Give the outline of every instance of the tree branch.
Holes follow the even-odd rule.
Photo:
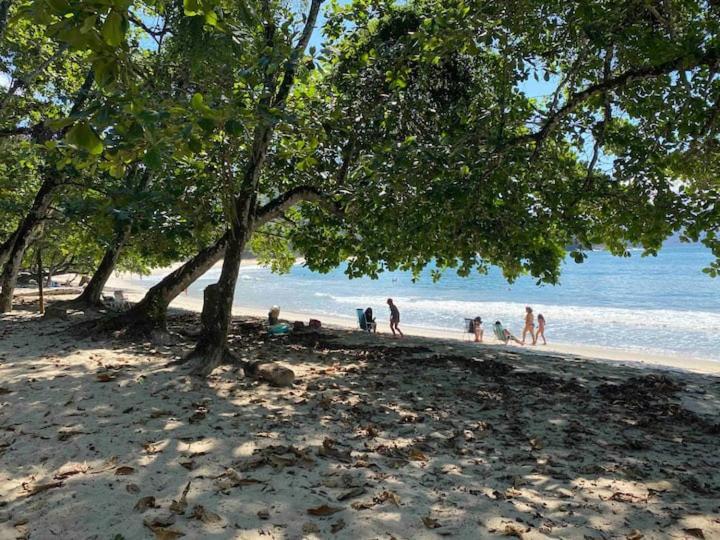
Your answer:
[[[536,146],[533,157],[537,157],[545,141],[554,131],[562,120],[589,99],[598,94],[625,87],[635,82],[668,74],[680,70],[687,70],[706,65],[712,65],[720,59],[720,48],[708,50],[699,55],[691,56],[682,56],[654,66],[646,66],[628,70],[618,76],[599,82],[571,95],[566,104],[555,112],[549,115],[541,129],[535,132],[518,136],[508,140],[503,147],[528,142],[535,142]]]
[[[143,30],[159,45],[163,36],[164,28],[160,30],[154,30],[150,28],[137,16],[133,12],[128,12],[128,19]]]
[[[18,127],[10,128],[4,128],[0,129],[0,137],[4,137],[20,135],[31,134],[37,126],[37,124],[33,126]]]
[[[2,39],[5,33],[7,26],[7,22],[9,11],[13,0],[0,0],[0,39]]]
[[[299,62],[302,57],[311,37],[317,18],[319,10],[323,0],[312,0],[306,22],[300,37],[289,58],[286,64],[282,80],[278,91],[273,100],[273,106],[282,106],[287,98],[292,87]]]
[[[592,157],[587,169],[587,173],[582,192],[577,196],[581,197],[583,192],[587,191],[592,184],[593,179],[594,169],[599,158],[600,151],[604,143],[607,127],[612,119],[612,109],[607,90],[603,95],[604,116],[599,128],[599,132],[595,138],[595,142]],[[603,81],[607,81],[610,77],[613,57],[613,49],[612,45],[607,52],[604,60],[603,73]]]
[[[78,113],[83,107],[90,96],[90,91],[94,82],[94,72],[91,67],[86,74],[84,81],[75,97],[69,116],[72,116]],[[62,133],[64,134],[69,128],[68,126]]]
[[[293,206],[301,202],[321,202],[334,213],[340,213],[340,209],[333,204],[328,195],[317,188],[312,186],[297,186],[276,197],[258,209],[255,223],[257,227],[274,220],[282,217],[287,210]]]
[[[7,101],[14,96],[16,92],[22,88],[28,88],[34,81],[47,67],[61,56],[68,48],[68,44],[64,44],[59,47],[57,51],[43,62],[33,71],[25,77],[17,77],[14,82],[0,100],[0,110],[3,109]]]

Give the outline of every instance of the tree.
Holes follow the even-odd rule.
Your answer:
[[[352,5],[339,11],[329,24],[347,45],[338,61],[338,81],[350,95],[345,105],[363,159],[350,174],[363,189],[345,213],[349,220],[329,223],[325,216],[306,215],[304,226],[294,231],[293,244],[313,247],[306,262],[314,268],[326,269],[349,256],[349,275],[373,274],[385,267],[418,271],[431,261],[466,273],[473,267],[500,266],[510,280],[525,271],[548,283],[557,281],[567,245],[580,246],[571,253],[579,262],[592,243],[604,243],[614,254],[626,255],[628,243],[643,245],[647,254],[656,253],[665,238],[677,231],[691,232],[719,253],[711,213],[714,190],[696,174],[717,160],[717,132],[706,129],[717,106],[718,19],[698,2],[688,2],[660,16],[668,24],[660,25],[653,10],[622,3],[513,2],[504,4],[431,1],[402,6],[373,21]],[[421,94],[433,91],[433,79],[423,82],[417,74],[431,74],[452,56],[465,70],[463,85],[474,88],[454,98],[449,88],[439,89],[441,96],[461,100],[461,108],[439,102],[431,119],[421,113],[429,104]],[[533,74],[547,80],[548,100],[527,99],[524,89]],[[694,177],[677,166],[688,157],[687,146],[694,147]],[[441,121],[454,111],[456,128]],[[352,39],[343,37],[347,26],[355,28]]]

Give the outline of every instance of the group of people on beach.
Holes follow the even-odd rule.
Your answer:
[[[522,341],[516,338],[510,331],[503,327],[501,321],[497,320],[494,324],[494,332],[497,338],[506,344],[511,340],[521,345],[525,345],[527,336],[529,333],[532,340],[532,345],[536,345],[538,340],[542,338],[543,344],[547,344],[545,336],[545,326],[546,322],[543,314],[538,314],[537,319],[537,331],[535,328],[535,318],[532,307],[526,306],[525,323],[522,335]],[[390,311],[390,327],[393,337],[405,337],[399,327],[400,319],[400,313],[398,308],[391,297],[386,300]],[[476,342],[482,343],[483,333],[482,318],[478,316],[472,320],[470,330],[474,333]],[[372,307],[367,307],[364,313],[365,323],[370,331],[377,332],[377,323],[374,317]]]
[[[525,321],[522,336],[522,342],[518,339],[507,329],[502,324],[498,319],[494,324],[493,329],[496,337],[506,344],[511,340],[521,345],[525,345],[527,336],[529,333],[532,340],[532,345],[536,345],[538,340],[542,338],[543,344],[547,344],[545,336],[545,328],[546,322],[543,314],[538,314],[537,319],[537,331],[535,328],[535,316],[531,307],[526,306]],[[471,320],[469,331],[475,334],[475,342],[482,343],[484,332],[482,325],[482,318],[478,316]]]

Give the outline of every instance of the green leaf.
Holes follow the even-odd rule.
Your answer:
[[[110,175],[114,178],[121,178],[125,175],[126,169],[124,165],[122,164],[112,164],[109,170]]]
[[[117,63],[113,58],[99,58],[93,62],[93,68],[95,76],[95,79],[98,85],[103,88],[110,88],[116,81],[119,74],[119,71]]]
[[[144,163],[151,169],[156,170],[162,168],[162,156],[160,151],[156,146],[147,150],[144,157]]]
[[[97,20],[95,14],[84,19],[83,23],[80,29],[80,32],[84,34],[88,32],[94,28]]]
[[[243,129],[243,125],[238,121],[234,119],[229,119],[225,124],[225,131],[229,134],[235,136],[242,135]]]
[[[107,17],[101,29],[101,34],[104,40],[108,45],[116,47],[122,43],[124,39],[127,24],[123,16],[119,13],[115,11],[111,11]]]
[[[214,11],[210,10],[205,12],[205,23],[211,26],[216,26],[218,22],[218,18],[216,13]]]
[[[197,15],[200,10],[199,0],[184,0],[183,2],[184,12],[186,16],[192,16]]]
[[[196,137],[191,137],[189,141],[188,142],[188,147],[192,152],[197,153],[201,152],[202,150],[202,142]]]
[[[54,131],[59,131],[72,124],[78,119],[74,118],[64,117],[66,118],[60,118],[48,121],[47,123],[48,127]]]
[[[69,143],[86,150],[93,155],[100,155],[103,151],[103,144],[101,140],[91,127],[85,122],[81,122],[72,127],[67,134],[66,138]]]
[[[67,0],[46,0],[46,3],[50,9],[50,11],[57,15],[63,15],[72,11],[72,8]]]
[[[196,93],[192,96],[191,101],[191,105],[194,109],[198,110],[202,110],[204,105],[204,100],[202,94],[198,93]]]
[[[208,133],[212,133],[215,129],[216,125],[213,119],[205,117],[199,119],[197,123],[204,131]]]

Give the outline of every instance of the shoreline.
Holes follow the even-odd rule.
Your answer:
[[[551,343],[547,345],[521,346],[511,343],[506,346],[495,340],[490,328],[486,326],[483,344],[476,345],[482,350],[502,348],[512,352],[547,355],[558,355],[570,358],[578,357],[621,365],[631,365],[708,374],[720,376],[720,361],[700,358],[685,358],[628,349],[566,343]],[[344,330],[357,328],[357,320],[353,317],[333,316],[301,311],[285,311],[281,308],[280,318],[291,322],[297,320],[306,321],[310,318],[317,318],[326,326]],[[436,340],[475,345],[463,332],[401,324],[401,329],[409,336],[431,338]],[[107,285],[108,290],[122,289],[133,303],[138,301],[149,287],[142,287],[132,281],[125,275],[111,277]],[[200,312],[202,308],[202,298],[192,297],[180,294],[171,304],[171,308]],[[263,318],[267,316],[267,309],[235,305],[233,307],[233,315]],[[389,332],[389,326],[380,321],[378,328],[378,339],[392,339]],[[252,259],[243,260],[243,266],[252,266],[258,263]],[[152,275],[164,274],[166,269],[154,271]]]

